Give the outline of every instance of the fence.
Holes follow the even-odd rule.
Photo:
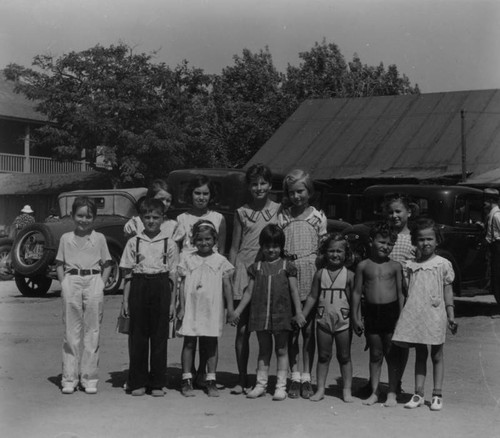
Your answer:
[[[25,156],[13,154],[0,153],[0,172],[19,173],[40,173],[44,174],[59,173],[64,173],[83,172],[92,170],[92,167],[85,161],[60,162],[46,157],[42,157],[30,156],[28,161]]]

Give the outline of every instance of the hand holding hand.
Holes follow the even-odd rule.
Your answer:
[[[300,328],[304,327],[306,324],[307,323],[305,318],[303,314],[302,313],[298,313],[300,314],[295,315],[293,319],[294,321],[297,325]]]
[[[238,324],[240,317],[240,315],[235,311],[231,312],[228,312],[227,319],[227,323],[232,324],[230,325],[235,326]]]
[[[353,321],[353,329],[354,333],[358,336],[360,336],[362,335],[364,331],[364,327],[362,323],[359,323],[355,321]]]

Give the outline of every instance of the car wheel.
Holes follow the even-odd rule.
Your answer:
[[[111,246],[110,252],[112,263],[111,268],[111,272],[109,276],[104,289],[104,293],[108,295],[115,294],[117,293],[121,285],[122,279],[121,270],[120,272],[119,266],[121,255],[120,251]]]
[[[15,271],[23,276],[28,276],[33,277],[45,274],[49,265],[55,259],[56,249],[54,239],[48,227],[43,224],[33,224],[20,231],[14,243],[12,258],[12,264]]]
[[[5,244],[0,246],[0,266],[6,266],[9,259],[9,254],[12,248],[11,245]],[[4,274],[0,273],[0,280],[6,281],[7,280],[11,280],[13,277],[13,275],[9,273],[10,274]]]
[[[18,289],[22,295],[31,297],[42,296],[46,294],[50,287],[52,282],[51,278],[44,276],[27,277],[19,275],[15,275],[15,282]]]

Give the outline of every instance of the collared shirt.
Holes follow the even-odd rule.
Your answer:
[[[111,260],[111,258],[104,234],[92,230],[90,234],[82,237],[77,235],[73,232],[69,232],[62,235],[60,240],[58,252],[56,258],[56,262],[63,263],[65,271],[72,269],[90,269],[101,270],[101,265]]]
[[[486,235],[486,239],[488,243],[492,243],[493,241],[500,240],[500,209],[498,205],[495,205],[491,210],[488,216],[487,225]]]
[[[177,265],[179,260],[178,248],[176,244],[166,232],[162,231],[152,239],[143,232],[129,239],[125,247],[120,263],[120,268],[131,269],[133,273],[150,274],[163,273],[170,272],[171,276],[175,274]],[[165,253],[165,238],[167,243]]]

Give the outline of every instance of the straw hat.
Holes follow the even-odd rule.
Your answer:
[[[33,211],[30,205],[26,205],[22,208],[21,213],[24,213],[31,214],[35,212]]]

